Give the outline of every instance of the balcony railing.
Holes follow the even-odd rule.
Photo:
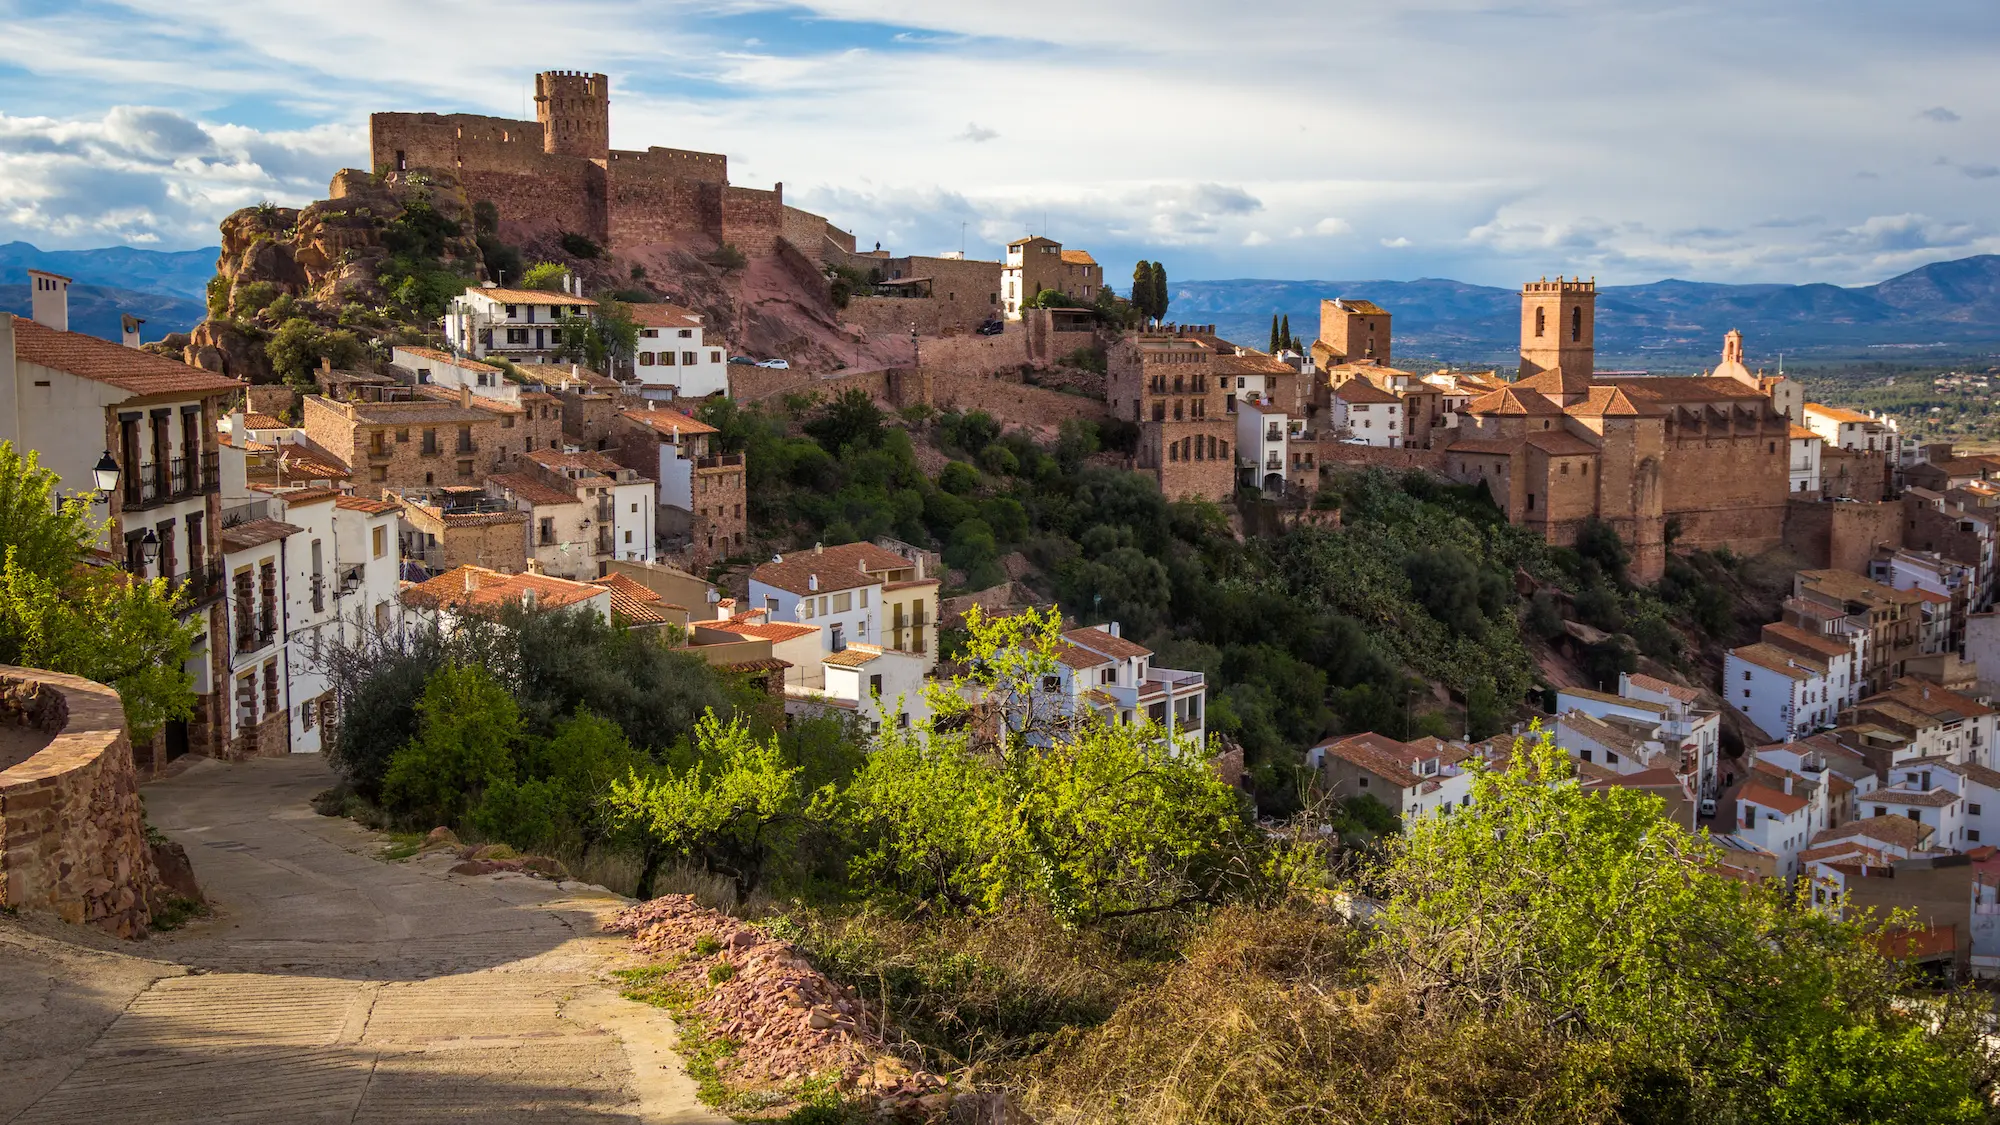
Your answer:
[[[142,463],[136,471],[126,476],[122,491],[123,509],[138,510],[220,489],[219,454],[210,451],[194,458],[182,457]]]
[[[744,455],[739,453],[700,457],[695,459],[695,467],[701,469],[708,469],[734,467],[741,467],[744,463]]]
[[[189,608],[195,608],[211,603],[223,595],[226,575],[220,566],[198,564],[190,567],[186,573],[176,577],[175,581],[180,582],[183,594],[188,600]]]

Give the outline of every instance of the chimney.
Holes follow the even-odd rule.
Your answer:
[[[816,555],[823,555],[823,543],[816,542],[813,553]]]
[[[463,408],[468,408],[471,406],[472,392],[470,385],[460,384],[459,405]]]
[[[320,359],[320,372],[323,377],[328,375],[332,372],[330,357],[322,355]]]
[[[1109,634],[1114,637],[1121,637],[1121,627],[1119,622],[1114,621],[1109,623],[1108,630]]]
[[[808,580],[809,591],[816,592],[819,590],[819,582],[817,573],[809,574],[809,582]]]
[[[1788,795],[1793,794],[1793,783],[1794,779],[1792,774],[1788,772],[1785,776],[1783,782],[1783,792]]]
[[[136,349],[140,348],[140,327],[145,323],[144,319],[128,314],[121,315],[122,343],[126,348]]]
[[[56,331],[65,332],[69,330],[67,291],[72,279],[61,275],[39,270],[29,269],[29,274],[32,293],[31,312],[34,321]]]

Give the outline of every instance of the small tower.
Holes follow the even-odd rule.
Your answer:
[[[1343,297],[1321,301],[1319,340],[1345,363],[1372,363],[1385,367],[1392,366],[1391,314],[1369,301]]]
[[[609,146],[608,78],[604,74],[561,71],[550,71],[536,74],[536,116],[544,131],[544,150],[550,154],[575,156],[599,161],[608,160]]]
[[[1594,305],[1596,292],[1594,280],[1564,279],[1560,276],[1554,281],[1527,282],[1522,291],[1521,364],[1519,374],[1522,379],[1550,371],[1559,372],[1565,386],[1575,381],[1587,386],[1594,373]]]

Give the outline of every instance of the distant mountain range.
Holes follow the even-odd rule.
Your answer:
[[[1643,285],[1600,288],[1596,325],[1600,366],[1685,367],[1714,362],[1725,331],[1742,329],[1754,367],[1782,352],[1802,358],[1837,353],[1895,358],[2000,350],[2000,254],[1930,264],[1875,285],[1851,288],[1828,285],[1734,285],[1668,280]],[[1428,278],[1411,281],[1223,280],[1178,282],[1174,287],[1169,316],[1178,322],[1214,323],[1222,336],[1256,348],[1267,343],[1272,313],[1290,316],[1294,333],[1307,341],[1317,334],[1319,300],[1337,295],[1369,299],[1392,312],[1396,355],[1416,359],[1511,366],[1518,349],[1518,291]],[[45,252],[25,242],[0,244],[0,309],[25,314],[30,310],[25,270],[38,267],[71,276],[72,327],[117,340],[121,312],[143,316],[145,340],[191,329],[204,316],[206,284],[215,271],[218,248],[165,252],[125,247]]]
[[[1641,367],[1693,362],[1719,355],[1724,332],[1741,329],[1754,363],[1781,351],[1802,356],[1834,352],[1910,359],[1933,349],[1959,354],[1989,346],[2000,351],[2000,254],[1930,264],[1875,285],[1850,289],[1831,285],[1732,285],[1669,280],[1643,285],[1600,287],[1595,332],[1599,356]],[[1169,315],[1177,322],[1215,323],[1219,335],[1259,349],[1268,342],[1271,314],[1290,315],[1294,335],[1309,341],[1317,334],[1319,300],[1339,296],[1368,299],[1392,313],[1395,355],[1472,364],[1510,364],[1518,354],[1520,307],[1518,291],[1437,279],[1410,281],[1306,281],[1234,280],[1181,282],[1174,285]]]
[[[19,241],[0,245],[0,310],[28,316],[32,299],[25,271],[33,267],[71,277],[70,312],[72,329],[115,340],[121,337],[120,316],[128,313],[146,319],[141,338],[151,342],[172,332],[189,330],[205,316],[205,286],[215,271],[219,248],[169,252],[120,247],[73,251],[45,251]]]

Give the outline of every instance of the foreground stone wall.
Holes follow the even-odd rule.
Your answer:
[[[53,736],[43,749],[0,774],[0,906],[50,911],[71,923],[90,923],[124,938],[143,936],[151,919],[146,897],[156,878],[147,845],[132,753],[119,698],[113,689],[80,678],[0,664],[0,722],[34,728]]]

